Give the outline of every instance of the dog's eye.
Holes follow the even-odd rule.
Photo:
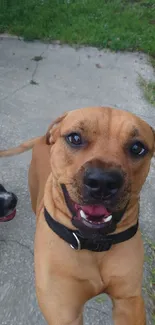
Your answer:
[[[138,141],[134,143],[133,143],[130,148],[130,154],[131,152],[132,156],[137,157],[141,157],[145,156],[145,155],[148,151],[146,147],[145,148],[144,144],[139,141]]]
[[[80,134],[76,133],[70,133],[70,134],[66,136],[66,141],[73,146],[80,146],[84,144],[82,138]]]

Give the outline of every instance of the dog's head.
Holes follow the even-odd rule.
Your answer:
[[[126,209],[130,206],[138,204],[140,191],[144,183],[150,168],[150,162],[155,149],[155,136],[154,132],[148,124],[133,114],[120,110],[99,107],[97,108],[86,108],[69,112],[57,119],[55,123],[51,125],[47,134],[47,142],[51,147],[51,165],[54,185],[61,194],[62,202],[67,206],[68,216],[71,218],[73,225],[83,231],[91,233],[98,232],[106,233],[113,232],[116,228],[117,223],[121,220]]]
[[[0,222],[6,222],[12,220],[15,216],[16,212],[17,198],[15,194],[11,192],[6,191],[6,190],[3,185],[0,184]]]

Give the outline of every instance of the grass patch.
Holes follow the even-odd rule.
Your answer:
[[[151,104],[155,106],[155,82],[153,81],[146,81],[144,78],[140,77],[139,80],[140,87],[142,88],[144,95],[145,99]]]
[[[59,40],[63,42],[74,44],[84,44],[91,45],[103,48],[109,48],[112,50],[140,50],[155,56],[155,4],[154,0],[139,0],[135,1],[131,0],[69,0],[27,0],[23,1],[19,0],[0,0],[0,32],[6,32],[22,36],[27,40],[39,39],[44,40]]]
[[[155,57],[151,56],[149,57],[149,61],[155,71]]]
[[[103,303],[107,300],[107,296],[104,294],[103,294],[99,295],[99,296],[95,298],[95,301],[98,303]]]

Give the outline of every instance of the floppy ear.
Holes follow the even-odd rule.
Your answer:
[[[68,113],[66,111],[65,113],[52,122],[48,129],[47,133],[46,134],[46,144],[51,145],[53,142],[54,144],[54,139],[53,134],[54,136],[54,130],[56,130],[58,125],[59,125],[59,122],[60,124],[62,120],[66,117]]]

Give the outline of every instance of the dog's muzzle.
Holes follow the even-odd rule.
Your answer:
[[[84,197],[88,200],[92,200],[93,199],[100,202],[101,201],[108,199],[108,200],[112,198],[116,195],[121,188],[123,184],[123,176],[121,172],[119,170],[115,169],[109,170],[111,169],[105,169],[90,167],[88,168],[87,168],[84,174]]]
[[[103,204],[89,204],[82,205],[75,202],[71,199],[66,187],[63,183],[61,186],[65,200],[67,206],[71,214],[71,221],[74,226],[86,237],[89,237],[102,236],[115,231],[117,223],[121,220],[126,210],[128,204],[126,204],[124,208],[120,211],[114,212],[112,212],[106,208]]]

